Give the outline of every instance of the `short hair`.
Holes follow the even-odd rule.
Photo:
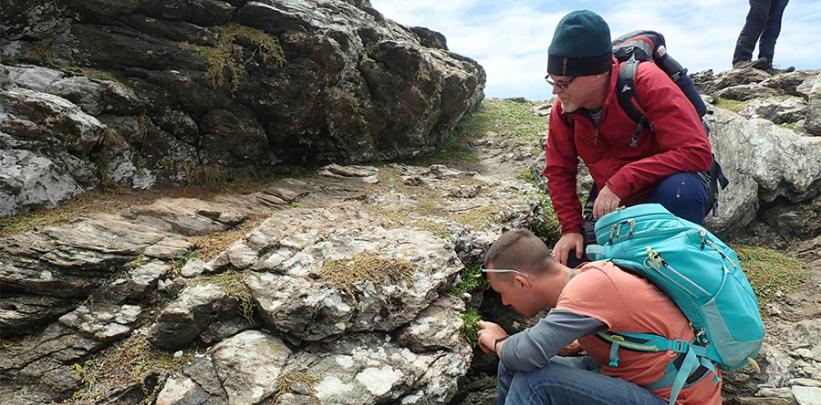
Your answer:
[[[518,229],[503,233],[493,244],[486,255],[484,262],[484,267],[492,264],[494,268],[502,268],[518,270],[530,274],[543,274],[551,272],[556,268],[556,262],[551,256],[551,251],[543,241],[527,229]]]

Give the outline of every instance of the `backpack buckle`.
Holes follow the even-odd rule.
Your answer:
[[[682,340],[675,340],[671,342],[671,346],[670,349],[677,353],[685,353],[688,351],[690,344],[689,342]]]

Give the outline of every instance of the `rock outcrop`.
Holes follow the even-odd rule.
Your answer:
[[[695,74],[694,79],[707,100],[714,104],[709,108],[715,112],[705,117],[712,129],[710,137],[716,155],[731,183],[729,187],[720,193],[718,216],[707,217],[707,224],[728,239],[743,234],[746,227],[760,221],[762,213],[777,205],[782,213],[788,204],[797,209],[796,204],[811,202],[821,194],[821,139],[808,123],[821,117],[821,111],[811,108],[817,96],[812,93],[821,76],[819,71],[800,71],[770,75],[752,68],[730,70],[713,76],[712,70]],[[797,232],[810,237],[817,235],[817,226],[811,225],[804,230],[796,229],[788,223],[777,226],[775,232],[788,236]],[[763,221],[775,225],[773,220]]]
[[[485,72],[475,61],[448,51],[443,35],[421,27],[406,27],[386,19],[366,1],[229,1],[119,1],[111,4],[94,0],[65,2],[41,1],[4,1],[0,18],[0,216],[54,205],[100,185],[143,189],[159,185],[177,185],[230,175],[232,169],[251,167],[258,170],[281,165],[328,162],[351,163],[410,156],[436,147],[466,112],[476,107],[483,96]]]
[[[447,403],[456,393],[458,380],[469,369],[474,352],[463,335],[464,298],[448,293],[466,264],[470,266],[504,228],[537,227],[544,221],[540,205],[527,196],[536,189],[526,181],[491,178],[442,166],[418,167],[397,165],[380,167],[330,165],[308,179],[280,179],[256,193],[208,198],[164,198],[114,214],[90,214],[67,223],[4,237],[0,246],[0,332],[13,342],[0,347],[0,393],[12,403],[51,402],[74,397],[93,402],[121,400],[131,404],[156,398],[157,403],[329,403],[367,404],[376,402]],[[195,258],[192,252],[212,249],[212,254]],[[82,375],[99,375],[92,384]],[[110,385],[125,377],[119,390]],[[110,371],[119,362],[125,371]],[[227,235],[235,236],[215,247]],[[178,350],[179,361],[169,357]]]

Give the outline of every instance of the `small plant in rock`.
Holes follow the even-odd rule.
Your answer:
[[[461,333],[464,338],[473,346],[476,346],[478,342],[478,328],[477,323],[481,320],[481,316],[477,308],[470,308],[460,314],[460,316],[464,323]]]
[[[178,275],[187,262],[193,259],[198,257],[198,252],[194,250],[195,251],[187,251],[181,255],[176,258],[172,260],[172,274]]]
[[[536,183],[536,179],[534,175],[532,170],[529,168],[524,168],[518,173],[517,178],[534,184]]]
[[[276,391],[272,399],[274,403],[278,403],[282,396],[289,393],[295,393],[303,395],[310,395],[312,403],[320,403],[316,395],[315,385],[319,378],[310,375],[302,371],[293,370],[289,370],[282,373],[278,378],[276,382]]]
[[[145,258],[144,254],[141,253],[134,259],[126,264],[126,266],[130,269],[134,269],[140,267],[145,262]]]
[[[240,81],[240,66],[246,64],[258,54],[262,57],[263,62],[273,62],[280,66],[284,65],[285,59],[284,54],[278,40],[263,31],[236,23],[231,23],[218,28],[218,41],[214,47],[191,44],[187,42],[177,44],[180,48],[194,50],[208,65],[206,76],[212,87],[217,88],[229,84],[232,95],[239,89]],[[241,61],[240,56],[234,46],[235,41],[239,42],[244,41],[250,43],[253,48],[251,56]]]
[[[489,287],[489,283],[483,276],[479,265],[474,265],[472,266],[467,266],[460,274],[461,283],[457,286],[452,288],[449,292],[452,296],[460,297],[465,294],[469,294],[478,291],[486,291]]]
[[[227,271],[216,275],[200,278],[195,281],[196,284],[212,284],[220,287],[226,295],[238,304],[242,315],[250,325],[254,323],[253,314],[254,306],[252,293],[245,282],[245,273],[241,271]]]

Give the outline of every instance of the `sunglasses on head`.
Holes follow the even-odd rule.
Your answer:
[[[521,275],[525,277],[529,277],[529,275],[528,274],[517,270],[509,269],[488,269],[484,267],[483,263],[480,267],[481,272],[486,273],[515,273]]]
[[[557,87],[563,90],[566,90],[570,85],[577,77],[571,77],[570,79],[566,80],[555,81],[551,79],[549,75],[545,75],[545,81],[550,85],[554,87]]]

